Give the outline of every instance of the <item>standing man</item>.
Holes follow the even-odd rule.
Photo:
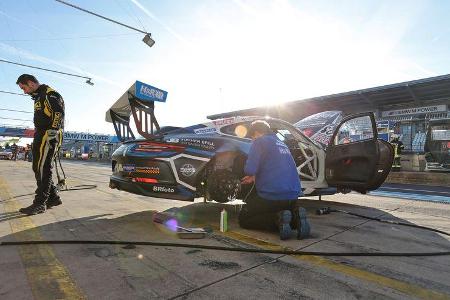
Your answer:
[[[391,143],[394,149],[394,159],[392,169],[394,171],[400,171],[401,169],[401,154],[404,147],[403,143],[400,141],[398,135],[394,135],[393,134]]]
[[[32,164],[37,184],[36,194],[33,202],[30,206],[19,209],[20,212],[28,215],[32,215],[42,213],[48,208],[59,205],[62,203],[52,179],[52,173],[53,161],[62,143],[62,131],[64,123],[64,101],[60,94],[48,86],[40,83],[33,75],[25,74],[18,77],[16,84],[22,89],[24,93],[31,95],[34,102],[34,122],[35,130],[32,150],[33,160]]]
[[[280,239],[284,240],[292,237],[292,229],[297,229],[297,238],[302,239],[310,235],[310,226],[306,218],[306,209],[296,206],[298,198],[301,194],[300,180],[294,160],[289,149],[273,132],[267,122],[258,120],[252,123],[248,134],[253,139],[244,170],[245,176],[242,180],[242,184],[255,184],[256,190],[252,189],[239,215],[239,223],[241,227],[251,229],[264,229],[268,230],[278,228]]]
[[[11,146],[12,153],[12,157],[11,159],[15,161],[17,160],[18,146],[17,147],[16,143],[12,143],[14,144]]]

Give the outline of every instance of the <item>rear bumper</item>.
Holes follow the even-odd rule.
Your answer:
[[[168,199],[186,201],[194,201],[195,193],[180,185],[169,185],[157,184],[143,183],[133,182],[129,179],[112,175],[110,178],[110,188],[115,189],[126,191],[132,193],[151,197]]]

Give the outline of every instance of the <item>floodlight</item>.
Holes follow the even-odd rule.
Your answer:
[[[86,81],[86,83],[92,86],[95,84],[91,81],[91,78],[88,78]]]
[[[155,41],[151,38],[151,34],[149,33],[148,33],[144,36],[143,41],[145,43],[150,47],[152,47],[155,43]]]

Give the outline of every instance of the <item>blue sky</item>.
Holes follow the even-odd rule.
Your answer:
[[[161,1],[139,0],[67,0],[72,3],[152,33],[156,43],[151,49],[142,42],[143,35],[50,0],[0,0],[0,58],[37,66],[93,77],[94,86],[85,85],[84,80],[0,63],[0,90],[20,92],[14,82],[21,73],[34,73],[41,82],[52,86],[63,95],[66,105],[66,130],[113,133],[112,125],[104,121],[105,111],[136,79],[168,91],[167,103],[155,105],[159,124],[185,126],[204,121],[207,115],[233,110],[278,103],[450,73],[450,1],[311,1],[175,0]],[[26,97],[0,94],[0,108],[32,111],[32,102]],[[0,111],[0,117],[31,119],[31,115]],[[24,125],[31,123],[0,119],[0,123]]]

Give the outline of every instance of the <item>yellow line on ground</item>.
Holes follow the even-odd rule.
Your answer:
[[[72,279],[68,271],[55,255],[52,247],[48,245],[33,245],[29,246],[18,246],[20,256],[26,271],[33,295],[35,299],[85,299],[85,297]],[[39,230],[29,217],[24,216],[9,220],[10,226],[13,234],[16,240],[43,240]],[[0,199],[10,199],[12,196],[7,183],[4,178],[0,177]],[[17,212],[21,205],[13,199],[3,204],[5,213],[12,213]]]
[[[294,258],[314,265],[319,266],[359,279],[396,290],[408,295],[423,299],[429,299],[450,300],[450,295],[444,294],[405,282],[360,269],[349,266],[318,256],[309,256],[293,255]],[[292,249],[283,247],[280,245],[275,244],[233,231],[222,233],[219,234],[245,243],[265,249],[274,250],[294,250]]]

